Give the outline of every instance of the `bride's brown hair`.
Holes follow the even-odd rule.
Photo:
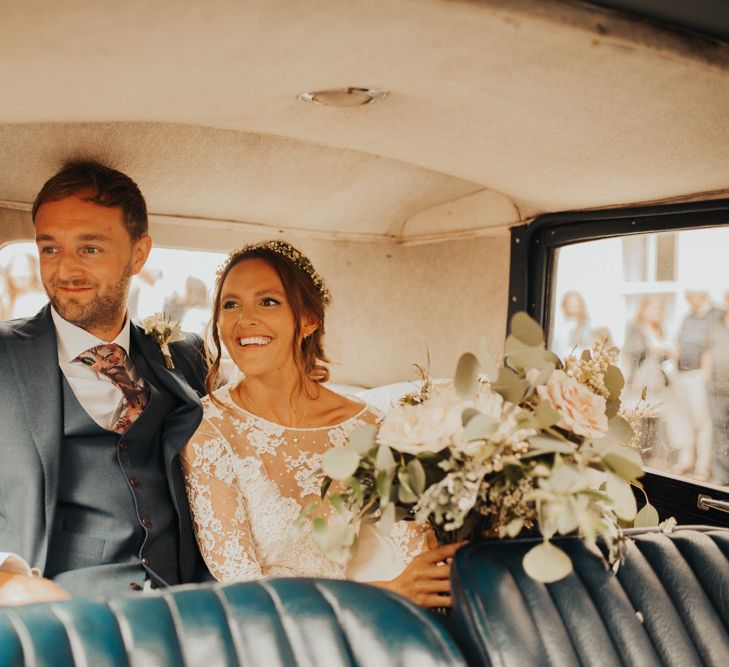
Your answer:
[[[219,271],[215,286],[211,327],[211,335],[215,349],[212,353],[206,344],[206,354],[210,368],[205,383],[208,394],[215,401],[212,395],[217,386],[222,354],[222,348],[217,324],[221,307],[222,286],[230,270],[241,261],[252,259],[261,259],[270,265],[278,274],[294,316],[294,337],[292,349],[293,357],[303,383],[304,378],[320,383],[329,380],[329,370],[322,364],[329,361],[324,352],[323,346],[325,309],[330,300],[330,294],[326,285],[306,256],[285,241],[274,240],[247,245],[232,252]],[[317,327],[309,336],[302,337],[301,321],[306,314],[314,318]]]

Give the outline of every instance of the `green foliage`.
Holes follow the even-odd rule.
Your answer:
[[[309,521],[315,541],[325,553],[341,559],[356,546],[356,528],[365,517],[373,516],[381,533],[388,534],[396,520],[407,518],[429,523],[442,543],[485,534],[508,538],[537,530],[545,540],[526,553],[523,565],[530,577],[549,584],[572,572],[570,556],[549,541],[556,535],[576,533],[595,551],[598,538],[604,540],[611,565],[618,563],[623,549],[622,525],[650,526],[658,523],[658,514],[648,501],[638,513],[633,488],[641,489],[642,461],[639,452],[627,445],[635,436],[629,422],[618,412],[624,379],[614,362],[618,352],[598,347],[563,362],[545,348],[543,329],[524,312],[512,317],[510,334],[505,342],[503,363],[485,382],[478,359],[469,353],[460,356],[452,386],[433,385],[427,372],[420,366],[421,390],[404,398],[400,407],[385,415],[383,425],[362,427],[352,432],[348,448],[330,450],[324,455],[322,498],[327,497],[334,513],[327,521],[318,516],[319,506],[303,511],[298,523]],[[413,441],[404,442],[403,432]]]
[[[453,383],[456,393],[460,398],[467,399],[473,398],[476,394],[478,387],[478,381],[480,370],[480,364],[476,356],[471,353],[464,353],[458,360],[457,366]]]

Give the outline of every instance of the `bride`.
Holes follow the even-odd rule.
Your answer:
[[[316,474],[327,448],[346,446],[350,432],[360,425],[374,423],[379,417],[365,405],[336,394],[321,384],[329,378],[323,346],[324,311],[331,298],[327,287],[308,259],[290,244],[276,240],[247,245],[231,254],[221,270],[215,288],[212,335],[215,348],[207,381],[209,396],[204,399],[204,417],[181,457],[199,547],[211,574],[220,581],[243,581],[269,576],[345,577],[364,580],[403,595],[426,607],[450,606],[449,562],[459,545],[430,548],[429,530],[410,522],[397,521],[384,546],[371,544],[376,531],[371,531],[368,546],[361,545],[349,568],[327,559],[316,547],[309,533],[292,529],[304,506],[318,500],[321,480]],[[222,354],[221,341],[245,379],[216,390]],[[362,552],[368,547],[374,556]]]

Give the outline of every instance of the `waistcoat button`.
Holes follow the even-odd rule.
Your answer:
[[[128,480],[130,485],[135,488],[138,488],[141,484],[139,480],[135,477],[130,477]]]
[[[152,522],[150,518],[145,516],[141,518],[141,522],[144,527],[149,528],[152,526]]]
[[[126,452],[128,449],[128,443],[125,441],[121,441],[119,444],[119,451],[124,452]]]
[[[139,584],[135,582],[131,582],[129,585],[130,589],[137,591],[142,590],[142,586]]]

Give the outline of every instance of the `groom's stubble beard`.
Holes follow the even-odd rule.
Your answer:
[[[44,284],[50,303],[61,316],[65,320],[83,329],[98,328],[113,325],[126,310],[126,306],[128,290],[131,279],[131,260],[125,267],[119,280],[112,285],[100,287],[98,282],[86,279],[78,279],[66,281],[55,281],[51,284]],[[60,297],[57,291],[58,287],[89,287],[96,290],[93,296],[88,302],[71,296]]]

